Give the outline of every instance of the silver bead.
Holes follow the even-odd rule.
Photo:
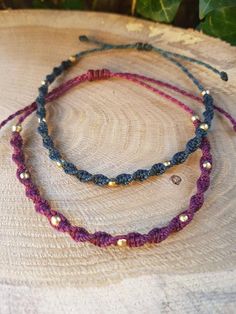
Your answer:
[[[42,86],[47,85],[47,82],[44,80],[42,80],[41,83]]]
[[[179,220],[182,222],[186,222],[188,219],[189,218],[188,215],[184,214],[182,214],[179,216]]]
[[[54,226],[58,226],[60,223],[61,222],[61,218],[57,215],[53,216],[52,216],[50,220],[51,224]]]
[[[29,179],[30,175],[27,171],[20,173],[20,177],[22,180],[27,179]]]
[[[193,122],[194,122],[198,120],[200,120],[198,115],[195,115],[191,116],[192,123]]]
[[[208,170],[212,168],[212,164],[208,161],[205,161],[202,166],[204,167],[202,168],[208,169]]]
[[[209,96],[210,92],[209,90],[203,90],[201,93],[202,97],[203,96],[207,94],[208,94]]]
[[[201,123],[199,127],[201,129],[205,131],[206,131],[210,128],[209,127],[207,123]]]
[[[42,122],[46,122],[46,119],[44,118],[38,118],[38,122],[41,123]]]
[[[22,131],[22,127],[21,124],[17,124],[19,125],[13,125],[12,128],[12,132],[18,132],[18,133]]]
[[[171,162],[170,161],[166,161],[163,163],[165,167],[169,167],[171,164]]]

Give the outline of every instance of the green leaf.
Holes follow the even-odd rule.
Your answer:
[[[137,6],[136,10],[138,14],[147,18],[149,18],[156,21],[169,23],[172,22],[176,14],[180,4],[182,0],[138,0],[137,2]]]
[[[218,37],[224,40],[229,42],[233,45],[236,45],[236,6],[234,7],[230,7],[216,10],[210,13],[206,16],[205,21],[200,24],[201,28],[203,32],[213,36]]]
[[[200,19],[203,19],[206,15],[212,11],[219,9],[223,9],[229,7],[236,6],[236,0],[200,0],[199,3],[199,15]]]

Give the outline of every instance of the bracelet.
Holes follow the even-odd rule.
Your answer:
[[[201,174],[197,181],[197,192],[191,198],[187,210],[183,211],[172,219],[167,226],[159,228],[154,228],[146,234],[141,234],[137,232],[131,232],[127,234],[114,236],[102,231],[91,233],[82,227],[71,224],[67,218],[58,211],[53,210],[45,199],[42,198],[36,185],[32,182],[30,174],[26,166],[23,148],[23,140],[20,133],[21,128],[13,130],[11,142],[14,151],[12,157],[17,166],[17,177],[21,183],[25,186],[26,192],[26,196],[32,200],[35,206],[37,212],[47,217],[51,225],[58,231],[68,233],[76,242],[89,242],[100,247],[105,247],[111,245],[135,247],[144,245],[146,243],[158,243],[164,240],[173,232],[181,230],[191,222],[196,211],[200,209],[204,201],[204,194],[210,184],[210,174],[212,167],[212,157],[210,151],[210,145],[207,137],[202,138],[200,148],[202,151],[202,156],[200,160],[200,164]],[[63,84],[62,88],[63,92],[59,92],[60,88],[50,93],[49,101],[55,99],[71,87],[79,83],[82,75],[77,79],[69,80],[69,85]],[[25,107],[21,113],[16,112],[15,115],[24,114],[19,118],[17,126],[25,120],[36,108],[35,103]],[[221,108],[217,107],[219,112],[232,122],[235,132],[236,130],[236,120]],[[156,92],[152,86],[144,83],[137,75],[128,74],[134,81],[140,80],[140,84]],[[191,115],[194,114],[192,110],[182,102],[178,101],[176,103]],[[193,123],[197,129],[201,122],[198,118]],[[147,81],[150,81],[159,83],[159,81],[147,78]],[[197,99],[187,92],[186,96]],[[180,90],[174,86],[175,91]],[[7,120],[11,120],[12,114]],[[142,79],[145,80],[143,75]]]
[[[113,45],[97,41],[84,36],[80,36],[81,41],[92,42],[102,47],[82,51],[66,60],[62,62],[60,66],[54,68],[52,73],[47,75],[40,88],[38,97],[36,98],[37,108],[37,112],[39,123],[38,131],[42,138],[43,146],[48,149],[50,159],[56,162],[59,167],[62,167],[65,173],[76,176],[82,182],[92,182],[100,186],[106,186],[126,185],[134,181],[143,181],[147,179],[151,176],[163,174],[170,167],[183,163],[188,157],[191,154],[198,149],[202,138],[206,136],[211,124],[214,114],[213,98],[210,94],[208,90],[204,90],[203,86],[199,82],[191,73],[188,69],[172,57],[180,58],[206,67],[219,75],[223,80],[228,81],[227,73],[219,71],[211,66],[201,61],[174,53],[169,52],[145,43],[140,43],[121,45]],[[116,49],[130,49],[130,48],[147,51],[153,51],[162,55],[176,65],[188,76],[201,92],[203,98],[202,100],[205,107],[204,120],[195,130],[195,136],[186,143],[185,149],[174,154],[170,160],[163,162],[156,163],[149,169],[138,169],[132,174],[123,173],[113,178],[109,178],[102,174],[92,174],[87,171],[78,168],[72,163],[64,159],[62,155],[55,145],[53,140],[48,131],[48,125],[46,119],[46,111],[45,104],[49,86],[54,80],[83,56],[100,51]],[[111,74],[111,72],[106,70],[89,72],[87,76],[81,77],[81,80],[92,80],[108,78],[111,76],[116,78],[116,74]],[[197,120],[197,117],[192,118]]]

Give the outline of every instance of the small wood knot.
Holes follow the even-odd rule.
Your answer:
[[[172,175],[170,179],[171,179],[171,180],[175,185],[179,185],[180,184],[182,180],[180,176],[176,175]]]

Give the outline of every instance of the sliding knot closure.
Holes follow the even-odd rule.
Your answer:
[[[87,73],[88,81],[92,81],[104,79],[110,78],[111,74],[111,72],[107,69],[95,70],[89,69]]]

